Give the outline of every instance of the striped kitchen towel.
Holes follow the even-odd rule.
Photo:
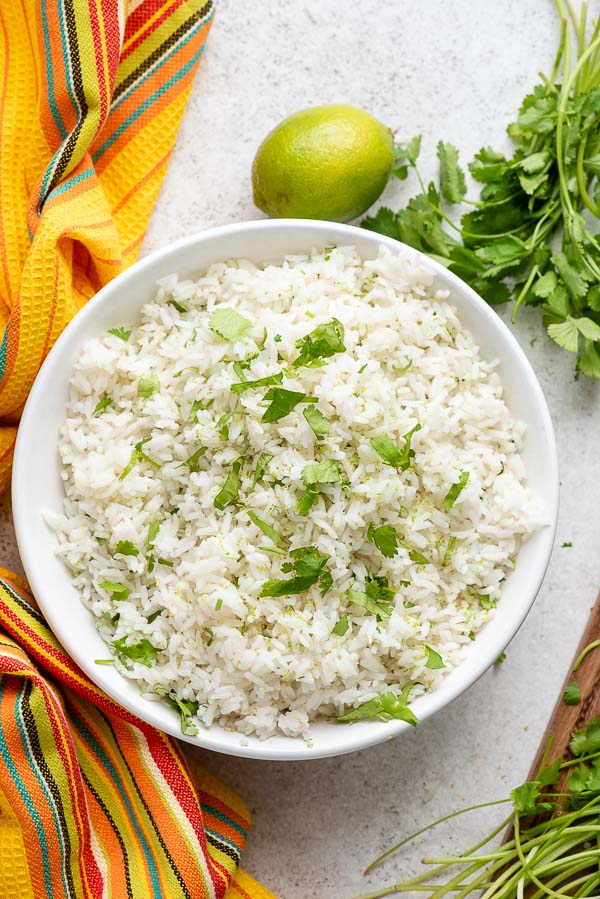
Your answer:
[[[0,491],[8,486],[17,423],[30,387],[45,356],[67,323],[96,291],[136,258],[165,172],[213,14],[210,0],[0,0]],[[102,693],[75,666],[52,635],[27,589],[14,574],[1,570],[0,579],[0,899],[221,899],[267,899],[271,895],[237,868],[249,821],[244,805],[221,784],[184,760],[175,741],[135,718]]]
[[[140,720],[102,693],[61,649],[22,581],[0,568],[0,898],[7,899],[175,899],[275,899],[237,867],[249,824],[249,815],[242,801],[201,768],[186,763],[173,739]]]

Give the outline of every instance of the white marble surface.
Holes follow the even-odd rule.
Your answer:
[[[435,843],[426,841],[393,860],[367,880],[360,873],[365,864],[394,839],[459,806],[503,796],[526,773],[600,584],[600,385],[574,381],[569,358],[546,339],[536,316],[522,315],[515,329],[539,376],[555,422],[561,465],[562,495],[557,544],[547,577],[531,615],[508,649],[506,663],[489,673],[450,707],[402,739],[341,759],[288,764],[246,761],[200,752],[203,761],[245,797],[255,816],[244,864],[282,899],[348,899],[370,886],[414,873],[419,858],[435,845],[440,854],[466,846],[483,820],[477,814],[440,832]],[[424,136],[424,169],[432,171],[436,141],[442,137],[458,144],[465,160],[483,144],[502,145],[504,129],[539,70],[550,68],[558,31],[552,0],[320,0],[312,3],[299,0],[220,0],[214,25],[168,175],[145,243],[146,252],[197,229],[259,216],[251,201],[249,170],[258,142],[284,115],[309,104],[349,101],[365,107],[407,138],[420,131]],[[5,565],[18,565],[7,501],[0,507],[0,548]],[[405,200],[412,185],[394,183],[384,197],[391,206]]]

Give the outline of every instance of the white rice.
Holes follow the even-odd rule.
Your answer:
[[[64,516],[51,516],[63,557],[113,656],[111,641],[124,639],[127,645],[147,639],[158,652],[149,667],[116,654],[121,674],[136,680],[144,694],[158,698],[169,692],[199,704],[195,724],[218,723],[246,734],[307,736],[313,719],[342,714],[375,696],[413,683],[411,698],[435,687],[446,672],[461,662],[501,593],[501,584],[522,542],[540,522],[540,511],[529,489],[520,452],[524,428],[510,416],[493,362],[486,362],[425,264],[407,250],[364,261],[353,247],[290,257],[263,270],[244,260],[212,265],[197,282],[179,282],[175,275],[162,281],[155,300],[144,307],[127,343],[108,332],[86,343],[75,367],[60,447],[66,499]],[[272,544],[249,519],[247,509],[275,527],[293,548],[314,546],[325,556],[334,584],[323,597],[317,585],[298,595],[260,598],[265,581],[293,577],[281,569],[289,556],[266,551]],[[328,436],[319,443],[303,415],[304,403],[276,423],[261,424],[267,387],[234,395],[229,387],[240,379],[231,362],[252,359],[244,374],[250,381],[287,370],[282,387],[314,396],[331,426]],[[299,353],[295,342],[334,317],[343,324],[345,350],[329,357],[321,367],[290,368]],[[345,483],[322,485],[317,502],[305,517],[295,507],[305,488],[300,474],[307,463],[338,459]],[[390,617],[379,617],[347,599],[348,588],[363,589],[367,571],[386,578],[395,592]],[[403,436],[416,425],[410,469],[402,472],[384,463],[369,441],[386,434],[402,449]],[[210,314],[218,307],[234,308],[253,323],[241,338],[229,344],[209,328]],[[220,511],[212,505],[237,457],[244,457],[239,504]],[[388,559],[367,537],[368,524],[393,526],[403,545]],[[444,511],[444,498],[465,470],[470,479],[449,512]],[[148,398],[138,397],[138,382],[156,374],[161,390]],[[253,470],[263,451],[273,456],[263,479],[252,489]],[[99,584],[108,581],[127,585],[132,593],[122,602]],[[120,480],[136,444],[146,439],[143,458]],[[194,473],[184,463],[200,446],[208,448]],[[132,541],[139,555],[113,554],[118,541]],[[445,668],[426,667],[432,648],[442,657]],[[230,411],[229,434],[219,433],[217,420]],[[194,399],[211,405],[188,421]],[[152,549],[147,548],[149,526],[161,521]],[[106,394],[114,404],[94,416],[96,405]],[[349,629],[341,636],[331,632],[345,614]],[[408,555],[421,552],[430,564],[417,564]],[[158,563],[148,572],[148,554],[172,564]],[[450,537],[456,538],[454,554],[446,554]]]

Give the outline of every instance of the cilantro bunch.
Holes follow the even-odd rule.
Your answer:
[[[436,899],[448,896],[484,895],[488,899],[512,899],[525,896],[564,898],[599,896],[600,889],[600,715],[585,728],[572,732],[568,760],[559,758],[551,764],[543,763],[536,778],[514,789],[509,798],[480,804],[447,815],[391,847],[367,867],[365,873],[369,873],[389,856],[421,834],[440,824],[471,810],[502,804],[511,805],[511,811],[492,831],[455,857],[422,859],[427,871],[405,881],[364,894],[357,899],[373,899],[417,890]],[[511,827],[510,839],[498,846],[495,838]]]
[[[395,175],[403,180],[414,170],[422,190],[398,213],[384,207],[361,224],[365,227],[407,243],[436,259],[468,283],[492,306],[513,301],[513,321],[522,304],[539,307],[547,334],[562,348],[576,355],[576,373],[600,379],[600,134],[600,18],[587,29],[587,3],[583,3],[578,17],[568,0],[555,0],[561,23],[560,41],[551,76],[545,77],[523,101],[516,120],[507,129],[516,147],[511,157],[484,147],[469,165],[470,174],[481,186],[479,199],[459,219],[450,210],[466,201],[466,181],[455,146],[438,142],[439,179],[425,187],[417,166],[421,143],[420,136],[396,148]]]

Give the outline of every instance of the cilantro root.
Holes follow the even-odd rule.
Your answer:
[[[554,0],[561,22],[561,36],[552,74],[544,78],[523,101],[516,121],[507,127],[516,148],[511,157],[483,147],[469,165],[470,174],[481,185],[479,200],[459,219],[451,214],[451,207],[464,202],[466,187],[456,148],[442,141],[438,142],[439,180],[425,186],[417,165],[421,142],[420,136],[396,148],[393,174],[403,181],[413,170],[422,190],[397,212],[383,207],[362,222],[363,227],[394,237],[435,258],[473,287],[491,306],[513,301],[513,323],[521,305],[538,308],[550,339],[575,356],[576,374],[600,379],[600,233],[597,225],[600,218],[600,18],[586,29],[587,3],[583,3],[578,17],[568,0]]]

